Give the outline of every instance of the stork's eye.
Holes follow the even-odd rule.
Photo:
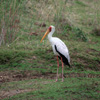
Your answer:
[[[52,27],[50,25],[49,30],[51,32]]]

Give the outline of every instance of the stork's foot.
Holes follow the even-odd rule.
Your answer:
[[[58,80],[57,78],[55,82],[59,81]]]

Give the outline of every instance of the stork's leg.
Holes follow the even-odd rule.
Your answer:
[[[57,66],[58,64],[57,71],[56,82],[58,81],[58,74],[59,66],[58,55],[57,58]]]
[[[63,72],[64,65],[63,64],[62,58],[61,56],[62,68],[62,83],[64,81]]]

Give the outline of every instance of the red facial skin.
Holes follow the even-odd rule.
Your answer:
[[[51,32],[52,27],[50,25],[49,30]]]

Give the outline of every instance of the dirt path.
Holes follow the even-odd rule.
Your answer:
[[[27,92],[34,91],[34,89],[18,89],[20,90],[15,90],[5,91],[1,91],[0,94],[0,99],[2,99],[13,96],[20,93]]]

